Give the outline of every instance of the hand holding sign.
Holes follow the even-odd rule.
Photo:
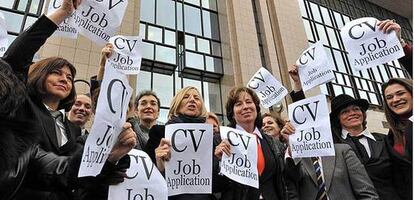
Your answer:
[[[403,50],[395,32],[391,32],[390,34],[385,34],[378,28],[378,20],[374,18],[368,17],[366,18],[360,18],[347,23],[344,27],[341,28],[341,36],[345,47],[349,54],[351,66],[357,71],[368,68],[395,60],[404,56]]]
[[[169,140],[164,138],[162,138],[159,145],[155,150],[155,154],[156,162],[158,169],[162,172],[164,172],[165,168],[165,162],[170,160],[171,156],[171,144]]]
[[[115,163],[117,161],[125,155],[135,146],[137,141],[136,134],[132,129],[132,125],[128,122],[124,124],[123,129],[123,130],[118,137],[118,141],[117,142],[113,148],[109,156],[108,157],[108,161]]]
[[[221,159],[223,155],[224,152],[227,156],[229,156],[231,155],[231,146],[227,139],[223,139],[219,145],[215,148],[214,154],[217,158]]]

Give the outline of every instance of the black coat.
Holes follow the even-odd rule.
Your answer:
[[[396,188],[398,196],[403,200],[412,200],[413,196],[412,171],[413,173],[412,164],[412,145],[413,147],[412,140],[413,140],[412,133],[413,129],[411,121],[408,127],[407,127],[405,132],[406,140],[404,156],[403,156],[396,152],[393,148],[394,142],[393,137],[393,133],[390,131],[385,139],[386,143],[386,147],[390,154],[393,164],[393,169],[392,173],[393,179],[393,183]]]
[[[259,140],[262,147],[263,154],[265,158],[265,168],[262,174],[259,178],[259,190],[255,188],[238,183],[227,178],[223,176],[219,176],[216,179],[216,188],[217,192],[221,192],[221,200],[255,200],[259,199],[260,192],[265,199],[280,200],[287,199],[286,192],[286,186],[283,173],[284,173],[284,154],[280,151],[282,143],[279,143],[272,139],[272,137],[262,133],[263,138]],[[214,149],[221,141],[220,136],[216,135],[214,142]],[[217,161],[215,165],[219,165]]]

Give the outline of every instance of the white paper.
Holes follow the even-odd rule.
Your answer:
[[[317,96],[309,98],[293,103],[288,106],[289,113],[288,113],[291,124],[295,127],[295,133],[289,136],[289,143],[292,154],[292,158],[326,156],[334,156],[335,154],[331,130],[328,106],[325,95],[322,94]]]
[[[138,74],[140,70],[142,56],[141,51],[143,43],[142,42],[142,38],[139,36],[122,36],[118,35],[110,38],[109,42],[113,44],[114,51],[108,61],[112,67],[125,74]]]
[[[122,128],[126,121],[126,114],[130,98],[132,94],[132,89],[128,82],[127,76],[117,71],[111,67],[106,63],[104,75],[98,99],[97,108],[94,121],[92,125],[91,131],[87,139],[85,144],[78,176],[80,177],[89,176],[95,176],[99,174],[113,147],[117,140]]]
[[[67,18],[60,24],[59,24],[57,29],[53,34],[53,35],[63,37],[74,39],[76,39],[78,35],[78,32],[75,27],[70,24],[69,22],[69,18]],[[51,0],[49,3],[48,9],[48,13],[51,13],[61,7],[63,0]],[[73,13],[71,16],[72,16],[75,14]],[[77,10],[73,11],[76,12],[77,12]]]
[[[117,185],[110,185],[109,188],[108,200],[139,200],[143,199],[154,200],[166,200],[168,199],[166,182],[164,178],[158,170],[156,166],[152,162],[149,156],[145,152],[133,149],[128,153],[131,161],[129,169],[126,171],[127,176],[123,182]]]
[[[6,27],[5,18],[3,14],[1,12],[0,14],[0,57],[4,55],[4,54],[8,48],[9,45],[8,40],[7,28]]]
[[[287,89],[274,77],[272,75],[269,71],[262,67],[254,74],[254,75],[250,80],[246,86],[254,90],[259,97],[261,103],[266,109],[282,100],[288,93]]]
[[[318,41],[305,50],[296,62],[296,64],[298,67],[298,71],[303,91],[306,91],[314,87],[328,82],[336,78],[335,77],[333,72],[334,68],[327,56],[321,41]]]
[[[88,0],[90,1],[85,1],[78,7],[77,11],[72,16],[69,21],[79,32],[81,34],[90,39],[99,45],[104,45],[109,41],[110,37],[114,36],[116,32],[121,24],[128,2],[127,0]]]
[[[379,21],[377,19],[370,17],[360,18],[347,23],[344,27],[341,28],[341,35],[345,48],[349,54],[350,65],[357,71],[370,68],[375,66],[395,60],[404,56],[404,52],[398,39],[394,31],[388,34],[384,33],[378,29],[377,25]]]
[[[213,153],[212,149],[213,143],[213,128],[211,124],[185,123],[174,124],[166,125],[165,130],[165,138],[171,141],[171,160],[165,164],[165,174],[168,190],[168,195],[171,196],[181,194],[211,194],[212,190],[212,159]]]
[[[222,140],[227,139],[231,146],[231,155],[229,156],[223,153],[220,165],[220,173],[237,182],[246,185],[256,188],[259,188],[259,176],[257,166],[257,143],[256,136],[252,134],[242,131],[228,127],[220,126],[220,135]]]

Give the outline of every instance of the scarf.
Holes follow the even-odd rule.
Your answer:
[[[181,123],[205,123],[206,119],[205,117],[195,117],[189,116],[182,114],[177,115],[179,116],[173,116],[166,124],[166,125],[170,124]]]

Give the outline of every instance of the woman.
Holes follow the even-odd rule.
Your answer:
[[[280,131],[283,127],[285,123],[285,122],[282,118],[278,116],[274,116],[269,113],[264,113],[262,116],[263,120],[262,131],[272,137],[284,143],[286,138],[284,138],[280,133]]]
[[[413,106],[412,95],[412,80],[400,78],[392,78],[382,85],[382,92],[385,103],[384,105],[385,115],[390,127],[386,142],[387,149],[389,150],[394,167],[394,171],[393,175],[394,179],[394,183],[396,186],[397,192],[401,199],[412,199],[412,139],[412,121],[408,119],[413,115],[412,110]]]
[[[58,25],[71,14],[80,2],[71,0],[64,0],[60,8],[47,16],[41,16],[31,27],[16,38],[2,58],[0,64],[2,77],[0,83],[2,90],[0,98],[2,102],[0,116],[1,125],[0,132],[2,144],[0,150],[0,157],[2,161],[0,182],[1,186],[1,196],[5,198],[13,198],[17,193],[22,200],[27,193],[31,199],[52,197],[50,193],[42,191],[59,191],[53,196],[57,199],[63,199],[70,198],[72,189],[68,186],[73,186],[79,164],[82,151],[74,141],[74,135],[67,119],[61,124],[56,123],[49,110],[54,111],[61,109],[70,109],[75,96],[75,91],[73,87],[73,79],[76,71],[70,63],[60,58],[50,58],[38,62],[29,67],[34,54],[51,34],[56,30]],[[112,152],[109,161],[115,162],[129,151],[131,145],[135,145],[135,139],[131,130],[126,127],[121,142]],[[74,155],[73,157],[57,157],[56,154],[65,156]]]
[[[189,86],[191,87],[186,87],[180,90],[173,98],[170,106],[170,110],[168,116],[168,121],[166,125],[170,124],[181,123],[205,123],[207,116],[207,111],[205,107],[201,96],[197,88]],[[149,139],[146,146],[145,151],[151,158],[161,172],[165,172],[165,162],[169,160],[171,156],[171,144],[169,140],[165,139],[165,125],[154,125],[150,130],[149,135]],[[207,200],[212,198],[212,196],[207,194],[183,194],[169,197],[170,200],[192,199],[199,200]]]
[[[230,91],[226,106],[227,117],[230,122],[230,127],[245,131],[251,134],[257,135],[261,146],[261,153],[258,152],[259,189],[244,185],[227,179],[227,181],[220,183],[223,185],[222,196],[223,200],[233,199],[236,200],[243,199],[247,200],[268,199],[285,199],[285,186],[282,172],[283,170],[283,156],[278,147],[273,142],[270,136],[263,134],[259,131],[262,126],[262,122],[260,112],[259,99],[255,92],[246,87],[235,87]],[[215,156],[220,159],[221,159],[223,152],[230,156],[231,151],[229,141],[223,140],[215,149]]]
[[[219,129],[220,123],[218,118],[217,115],[212,112],[208,112],[208,116],[206,122],[206,123],[214,125],[213,126],[213,131],[214,135],[219,134],[220,134],[220,130]]]

